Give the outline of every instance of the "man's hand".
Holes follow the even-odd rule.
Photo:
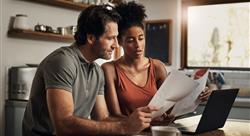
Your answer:
[[[152,107],[147,106],[145,107],[138,108],[131,114],[130,115],[124,123],[125,130],[124,131],[130,134],[136,134],[143,130],[144,129],[150,126],[150,122],[152,121],[152,113],[153,111],[157,111],[157,109],[156,108],[152,108]]]
[[[151,125],[163,126],[167,126],[168,125],[172,122],[174,121],[175,117],[176,116],[169,114],[165,113],[161,116],[156,118],[155,117],[151,123]]]

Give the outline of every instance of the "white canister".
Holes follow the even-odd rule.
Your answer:
[[[13,28],[18,29],[22,29],[26,30],[29,29],[28,20],[28,16],[23,14],[17,14],[14,21]]]

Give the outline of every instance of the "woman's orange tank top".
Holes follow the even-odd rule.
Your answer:
[[[156,92],[157,90],[157,88],[155,76],[155,70],[153,62],[151,61],[153,61],[150,57],[149,62],[150,62],[149,71],[146,84],[142,87],[141,87],[137,85],[132,81],[131,81],[125,73],[124,70],[115,63],[114,62],[118,80],[117,93],[118,98],[121,111],[124,115],[128,115],[132,113],[136,108],[142,107],[148,105],[148,104]]]

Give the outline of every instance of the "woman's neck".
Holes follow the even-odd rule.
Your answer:
[[[129,67],[139,68],[140,67],[143,65],[146,65],[144,64],[148,63],[148,58],[144,57],[145,56],[138,58],[134,59],[136,58],[131,58],[126,56],[122,56],[121,58],[121,62],[125,65]]]

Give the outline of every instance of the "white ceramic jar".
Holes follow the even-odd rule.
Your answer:
[[[13,27],[15,29],[22,29],[26,30],[30,28],[28,24],[28,16],[23,14],[17,14],[14,20]]]

